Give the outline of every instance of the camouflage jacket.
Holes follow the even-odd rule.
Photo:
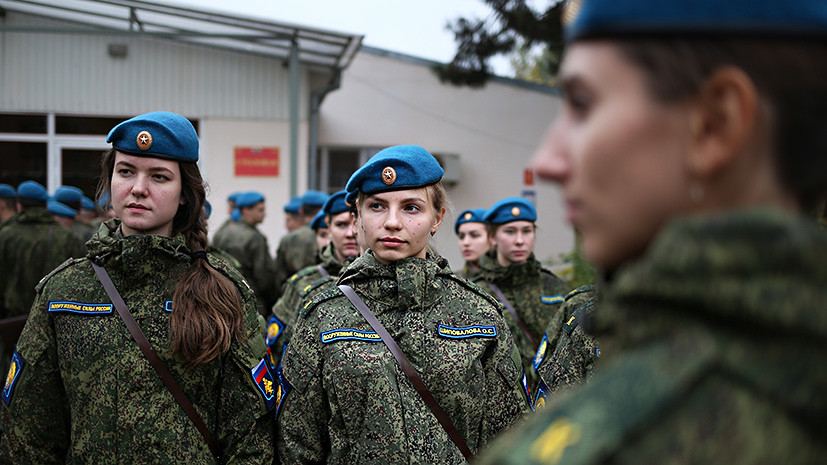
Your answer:
[[[228,223],[222,235],[216,235],[213,241],[213,246],[223,250],[236,259],[241,265],[240,271],[252,287],[255,293],[259,310],[264,314],[276,301],[275,291],[276,275],[275,265],[270,253],[267,238],[255,227],[241,219],[240,221]]]
[[[521,429],[502,439],[481,464],[700,463],[752,464],[765,463],[804,464],[827,463],[824,422],[827,411],[827,341],[827,237],[810,219],[768,209],[755,209],[677,220],[666,226],[641,258],[616,271],[612,280],[600,286],[600,310],[594,316],[594,328],[606,353],[593,380],[535,416]]]
[[[266,339],[271,367],[278,367],[285,343],[290,339],[298,312],[307,298],[334,284],[344,265],[336,258],[332,241],[317,253],[317,264],[306,267],[293,275],[284,283],[282,295],[274,306],[268,324]],[[323,274],[319,267],[324,270]]]
[[[254,295],[241,276],[224,262],[209,255],[209,263],[237,285],[245,307],[244,341],[235,341],[228,352],[200,368],[187,369],[179,356],[170,355],[170,316],[175,307],[172,297],[177,283],[191,262],[183,237],[139,236],[120,237],[118,219],[104,223],[89,244],[88,258],[69,260],[38,284],[38,293],[28,321],[22,333],[2,395],[2,416],[4,431],[0,445],[0,463],[41,464],[61,463],[106,464],[151,463],[155,464],[216,463],[206,443],[139,349],[97,278],[89,260],[101,261],[143,332],[212,433],[221,451],[221,463],[269,463],[273,455],[273,385],[267,394],[268,376],[263,358],[265,347],[256,319]]]
[[[544,408],[549,396],[562,389],[576,385],[588,379],[593,375],[595,362],[601,354],[596,338],[587,331],[588,322],[593,315],[596,299],[593,285],[586,285],[578,288],[568,294],[560,311],[564,317],[561,327],[547,327],[533,362],[533,366],[538,382],[532,391],[534,398],[534,406],[537,410]]]
[[[283,463],[374,464],[417,463],[466,463],[463,457],[414,388],[384,343],[336,286],[317,294],[302,312],[281,364],[277,449]],[[518,352],[495,301],[471,283],[454,275],[443,258],[407,258],[388,265],[379,265],[370,251],[346,268],[338,283],[351,285],[391,334],[474,452],[526,413],[529,408]]]
[[[493,283],[499,288],[528,328],[535,343],[539,345],[545,329],[552,321],[556,328],[563,323],[562,318],[558,311],[569,289],[563,280],[541,266],[532,253],[526,263],[501,266],[496,259],[496,248],[481,256],[479,263],[481,270],[473,281],[496,298],[498,298],[488,283]],[[530,384],[535,384],[533,361],[537,348],[530,341],[506,307],[504,302],[500,302],[503,308],[502,312],[521,355],[523,368],[529,377]]]
[[[51,214],[44,208],[30,208],[16,215],[10,224],[0,231],[0,319],[28,314],[35,298],[35,287],[40,279],[68,258],[81,256],[83,243],[68,230],[58,225]]]
[[[276,258],[276,273],[277,297],[282,294],[285,280],[303,268],[316,264],[316,253],[317,249],[316,242],[315,233],[309,226],[305,225],[289,233],[282,238],[277,249]]]

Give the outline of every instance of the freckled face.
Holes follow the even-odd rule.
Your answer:
[[[426,188],[415,189],[385,192],[367,196],[359,206],[360,228],[359,234],[363,236],[367,246],[371,249],[379,262],[385,264],[409,257],[425,257],[428,237],[438,229],[444,216],[444,211],[436,213],[430,202]]]
[[[486,229],[484,223],[472,222],[460,224],[458,231],[458,238],[461,251],[463,258],[469,263],[477,263],[482,255],[489,250],[490,246]]]
[[[116,152],[115,161],[111,183],[112,203],[115,214],[122,221],[121,225],[122,233],[126,236],[137,234],[150,234],[170,237],[172,230],[172,223],[179,206],[183,204],[181,179],[179,162],[157,158],[136,156]]]
[[[507,223],[498,226],[491,240],[492,244],[497,247],[497,258],[499,263],[504,266],[516,263],[523,263],[527,261],[532,251],[535,238],[535,224],[529,221],[520,220]]]

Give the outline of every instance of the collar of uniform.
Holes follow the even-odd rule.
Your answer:
[[[317,251],[316,255],[318,263],[333,276],[338,275],[343,265],[336,257],[333,244],[331,241],[321,249]]]
[[[441,293],[437,276],[451,273],[446,260],[429,252],[425,258],[409,257],[384,266],[375,259],[372,251],[368,250],[365,254],[355,260],[345,271],[339,283],[351,285],[365,295],[368,299],[383,302],[394,302],[394,308],[402,310],[420,310],[427,309],[443,297]]]
[[[479,260],[481,271],[487,281],[505,285],[521,283],[529,279],[535,279],[540,273],[541,264],[536,259],[532,251],[525,263],[513,264],[506,266],[500,264],[496,257],[496,249],[493,248]]]

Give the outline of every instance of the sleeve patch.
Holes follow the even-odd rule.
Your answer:
[[[259,389],[263,396],[268,410],[272,409],[277,399],[274,387],[275,383],[264,357],[256,366],[250,371],[255,384]]]
[[[53,301],[49,303],[48,312],[53,313],[66,312],[64,313],[87,314],[108,314],[112,313],[113,305],[104,303],[83,303],[68,301]]]
[[[532,408],[532,411],[534,411],[534,406],[531,400],[530,388],[529,388],[526,374],[523,372],[522,376],[521,381],[528,405]]]
[[[268,325],[267,329],[266,342],[267,346],[271,346],[275,342],[279,335],[283,332],[285,325],[280,319],[273,315],[270,319]]]
[[[537,391],[534,402],[534,407],[535,411],[540,411],[545,407],[546,403],[546,399],[548,395],[548,388],[542,378],[537,388]]]
[[[548,345],[548,340],[547,335],[544,331],[543,337],[533,360],[533,366],[535,373],[538,368],[542,362],[544,360]]]
[[[285,397],[292,389],[291,385],[283,373],[280,365],[278,371],[277,369],[278,383],[277,401],[276,414],[277,419]]]
[[[565,297],[560,295],[541,295],[540,298],[542,303],[549,304],[559,304],[564,302],[565,301]]]
[[[2,393],[2,401],[6,404],[7,408],[10,405],[15,386],[19,379],[26,362],[16,350],[12,357],[6,381]]]
[[[166,312],[172,312],[172,302],[173,301],[169,300],[165,302],[165,304],[164,308]]]
[[[498,333],[495,326],[486,326],[476,325],[461,327],[452,327],[441,324],[438,327],[438,335],[447,338],[459,339],[477,337],[485,337],[487,338],[496,337]]]

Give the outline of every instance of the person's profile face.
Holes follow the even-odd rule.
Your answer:
[[[601,268],[610,269],[640,254],[665,222],[686,206],[690,180],[687,175],[685,155],[691,142],[691,123],[687,104],[666,104],[655,101],[651,95],[643,71],[631,63],[614,44],[606,41],[574,42],[563,61],[559,78],[564,95],[563,109],[550,127],[533,160],[533,167],[539,177],[560,184],[565,200],[567,218],[582,234],[584,251],[589,260]]]

